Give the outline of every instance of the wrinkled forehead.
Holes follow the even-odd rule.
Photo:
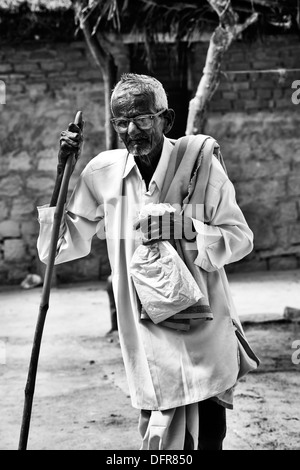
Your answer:
[[[140,113],[148,113],[155,112],[155,99],[153,94],[143,91],[135,89],[127,90],[116,90],[112,98],[112,109],[114,113],[120,113],[124,114],[132,112],[136,110]]]

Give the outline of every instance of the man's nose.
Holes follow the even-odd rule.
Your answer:
[[[127,129],[128,134],[133,135],[134,135],[140,132],[139,128],[137,126],[133,121],[129,121],[128,130]]]

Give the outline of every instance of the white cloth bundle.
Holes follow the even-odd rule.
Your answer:
[[[168,241],[159,241],[146,245],[141,245],[136,249],[131,261],[130,272],[138,295],[142,305],[149,316],[154,323],[159,323],[195,304],[203,295],[189,270],[177,252]],[[140,211],[140,218],[155,215],[161,215],[166,212],[173,212],[174,210],[172,206],[168,204],[148,204]]]

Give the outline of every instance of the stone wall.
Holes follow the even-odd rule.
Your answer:
[[[295,269],[300,268],[300,106],[292,101],[292,96],[296,89],[291,87],[293,82],[300,79],[299,63],[300,51],[300,42],[298,37],[288,36],[268,37],[262,42],[256,42],[251,44],[235,43],[226,54],[220,85],[210,104],[205,132],[215,137],[220,143],[230,177],[235,186],[238,201],[254,234],[255,240],[255,247],[253,252],[241,262],[229,266],[227,270],[254,270]],[[194,91],[205,60],[205,47],[193,46],[193,63],[197,65],[192,69],[191,84]],[[295,69],[280,75],[273,72],[255,73],[255,70],[279,69]]]
[[[0,53],[0,79],[6,84],[6,104],[0,105],[0,284],[18,283],[29,273],[44,273],[35,251],[38,228],[36,206],[49,202],[54,182],[59,136],[73,118],[77,110],[84,109],[85,141],[81,158],[70,184],[70,192],[78,175],[89,159],[105,148],[104,129],[104,99],[102,78],[83,42],[42,44],[37,42],[12,47],[2,46]],[[300,268],[300,216],[299,195],[300,165],[299,106],[292,103],[292,82],[300,78],[300,72],[288,73],[281,77],[273,73],[249,73],[254,69],[297,68],[300,49],[299,39],[290,35],[277,38],[267,38],[264,43],[235,43],[228,52],[223,68],[227,75],[223,75],[219,88],[211,102],[205,132],[215,136],[221,145],[230,177],[235,184],[238,200],[255,235],[255,251],[244,260],[233,265],[229,269],[257,270],[258,269]],[[83,259],[57,266],[55,273],[58,282],[105,278],[110,270],[104,241],[94,238],[90,255]],[[194,45],[189,52],[189,90],[194,94],[203,68],[208,44]],[[129,61],[124,48],[117,53],[121,71],[125,71]],[[249,71],[243,74],[231,71]]]
[[[70,182],[70,192],[78,175],[89,159],[105,147],[104,122],[104,99],[102,78],[87,51],[84,43],[75,42],[71,44],[39,44],[31,43],[14,47],[1,47],[0,78],[6,84],[6,103],[1,105],[0,140],[0,284],[18,283],[29,273],[43,273],[44,268],[38,260],[36,249],[38,227],[36,206],[48,203],[53,189],[57,159],[58,144],[61,130],[65,129],[73,119],[77,110],[84,110],[85,130],[86,137],[80,161]],[[92,253],[87,258],[58,266],[55,271],[58,281],[88,279],[97,279],[109,272],[105,243],[94,239]]]

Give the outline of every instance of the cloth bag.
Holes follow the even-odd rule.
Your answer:
[[[160,241],[145,245],[141,245],[137,247],[132,258],[130,266],[130,272],[134,285],[142,306],[146,313],[155,324],[159,323],[193,305],[200,300],[203,296],[200,289],[191,273],[178,253],[168,241]],[[165,211],[174,213],[174,209],[169,204],[148,204],[143,208],[139,214],[140,218],[153,215],[162,215]]]

